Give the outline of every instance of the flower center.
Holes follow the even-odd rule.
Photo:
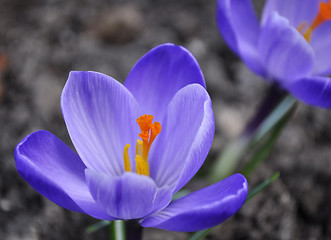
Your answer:
[[[306,31],[304,33],[303,31],[306,26],[306,22],[304,22],[298,27],[298,31],[303,34],[304,38],[309,42],[310,42],[312,31],[322,23],[328,20],[331,20],[331,0],[329,0],[328,3],[321,1],[319,7],[319,11],[314,20],[312,24],[308,27]]]
[[[141,116],[136,120],[140,128],[141,132],[138,136],[143,140],[137,140],[135,162],[136,160],[136,172],[139,174],[149,176],[148,154],[151,146],[156,137],[161,131],[161,126],[159,122],[152,123],[154,116],[145,114]],[[123,156],[124,162],[124,167],[125,171],[132,171],[129,157],[128,148],[131,146],[128,143],[124,148]]]

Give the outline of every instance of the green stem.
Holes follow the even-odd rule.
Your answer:
[[[125,226],[124,221],[120,220],[114,220],[116,221],[112,221],[110,225],[110,232],[111,240],[126,240]]]

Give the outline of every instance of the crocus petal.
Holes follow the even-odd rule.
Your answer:
[[[304,78],[297,81],[285,87],[296,97],[302,101],[308,104],[321,107],[327,108],[331,108],[331,87],[330,78],[326,77],[315,76],[315,77]]]
[[[218,0],[217,11],[217,19],[218,27],[224,39],[236,54],[240,56],[249,68],[256,73],[260,75],[264,76],[265,72],[264,68],[261,63],[259,59],[258,52],[256,47],[258,39],[259,33],[259,22],[251,2],[250,0]]]
[[[310,43],[315,52],[316,57],[315,68],[315,74],[322,75],[330,75],[331,73],[331,61],[330,57],[331,41],[331,21],[326,21],[318,27],[313,31]]]
[[[175,192],[190,180],[202,165],[210,149],[212,143],[214,132],[214,118],[212,110],[211,101],[209,96],[205,89],[200,85],[196,84],[191,84],[180,90],[174,97],[170,103],[166,114],[166,118],[161,131],[152,147],[149,158],[150,166],[151,176],[155,181],[158,186],[168,185],[172,189],[176,188]]]
[[[269,78],[281,81],[290,81],[310,75],[312,73],[314,66],[314,53],[312,48],[300,33],[296,29],[289,25],[288,20],[276,13],[272,13],[262,29],[258,45],[262,60],[265,64],[269,74],[270,74]]]
[[[269,17],[274,12],[278,12],[282,16],[288,19],[291,25],[297,28],[302,24],[306,24],[306,28],[311,24],[318,12],[319,5],[319,1],[313,0],[268,0],[264,8],[262,16],[262,25],[264,25]]]
[[[134,98],[126,88],[118,82],[110,77],[100,73],[92,72],[71,72],[67,82],[62,93],[61,104],[63,115],[71,138],[80,157],[88,168],[111,175],[121,175],[124,171],[123,150],[126,144],[131,144],[130,152],[130,156],[134,156],[134,150],[135,142],[140,131],[136,120],[139,116],[139,107]]]
[[[86,168],[86,178],[89,189],[93,197],[98,204],[102,206],[109,215],[122,219],[134,219],[141,218],[157,210],[164,208],[171,200],[172,195],[170,190],[165,188],[159,189],[157,187],[152,179],[143,175],[139,175],[135,173],[127,172],[120,176],[110,177],[101,173],[94,172],[94,171]]]
[[[162,125],[162,120],[169,102],[178,90],[187,85],[193,83],[197,83],[205,87],[205,82],[199,66],[196,60],[188,50],[182,47],[171,44],[164,44],[155,48],[150,51],[138,61],[129,74],[124,84],[127,87],[137,100],[146,114],[150,114],[154,116],[154,121],[159,121]]]
[[[212,227],[224,221],[238,211],[246,199],[247,195],[248,187],[246,179],[240,174],[235,174],[215,184],[208,187],[192,193],[184,197],[173,202],[163,210],[141,220],[140,224],[144,227],[150,227],[159,228],[172,231],[179,231],[188,232],[197,231]]]
[[[85,166],[77,154],[50,132],[44,131],[38,131],[29,135],[20,142],[17,146],[14,153],[16,162],[16,167],[20,175],[35,189],[41,194],[55,203],[69,210],[79,212],[86,213],[96,218],[112,220],[115,219],[109,216],[99,207],[91,196],[85,182],[85,173],[84,175]]]

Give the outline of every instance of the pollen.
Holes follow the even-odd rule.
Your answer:
[[[161,132],[161,126],[159,122],[154,122],[151,127],[151,132],[150,141],[149,139],[150,144],[154,141],[155,137]]]
[[[156,137],[161,131],[161,125],[158,121],[153,123],[153,115],[148,115],[146,114],[141,116],[136,120],[140,128],[141,132],[138,136],[143,140],[138,139],[136,145],[136,154],[135,158],[136,168],[136,172],[139,174],[149,176],[148,156],[150,148]],[[123,156],[124,160],[124,170],[131,172],[131,168],[129,156],[128,152],[129,144],[127,144],[124,148]]]
[[[307,29],[303,34],[302,32],[303,30],[306,24],[306,23],[299,24],[298,31],[302,33],[305,39],[310,43],[311,35],[314,29],[316,29],[319,25],[328,20],[331,20],[331,0],[329,0],[327,3],[322,1],[319,6],[319,11],[314,20],[312,24]]]
[[[141,116],[136,120],[142,132],[149,131],[153,120],[153,115],[148,115],[146,114]]]
[[[148,142],[150,135],[149,136],[149,131],[143,131],[137,136],[141,137],[141,138],[145,143],[145,141]]]
[[[148,162],[144,161],[143,159],[140,155],[136,155],[135,162],[136,160],[136,172],[141,175],[144,175],[149,176],[149,167]]]

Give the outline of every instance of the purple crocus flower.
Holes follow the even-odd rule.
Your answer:
[[[171,202],[173,194],[182,188],[195,174],[204,162],[212,143],[214,132],[214,118],[210,98],[205,88],[205,82],[198,64],[192,55],[182,47],[170,44],[164,44],[153,49],[136,63],[123,85],[110,77],[97,72],[71,72],[61,96],[61,106],[66,125],[77,154],[49,131],[38,131],[29,135],[18,144],[15,151],[16,167],[21,176],[40,193],[57,204],[69,210],[88,214],[96,218],[106,220],[125,219],[137,219],[142,226],[158,228],[175,231],[197,231],[217,225],[231,216],[241,207],[246,198],[248,188],[246,179],[240,174],[233,175],[215,184]]]
[[[250,0],[218,0],[217,17],[219,29],[227,43],[236,54],[240,56],[248,67],[253,71],[269,81],[274,81],[305,103],[321,107],[331,108],[331,87],[329,75],[331,74],[331,59],[330,55],[331,43],[331,1],[311,0],[267,0],[262,15],[261,21],[258,20]]]

